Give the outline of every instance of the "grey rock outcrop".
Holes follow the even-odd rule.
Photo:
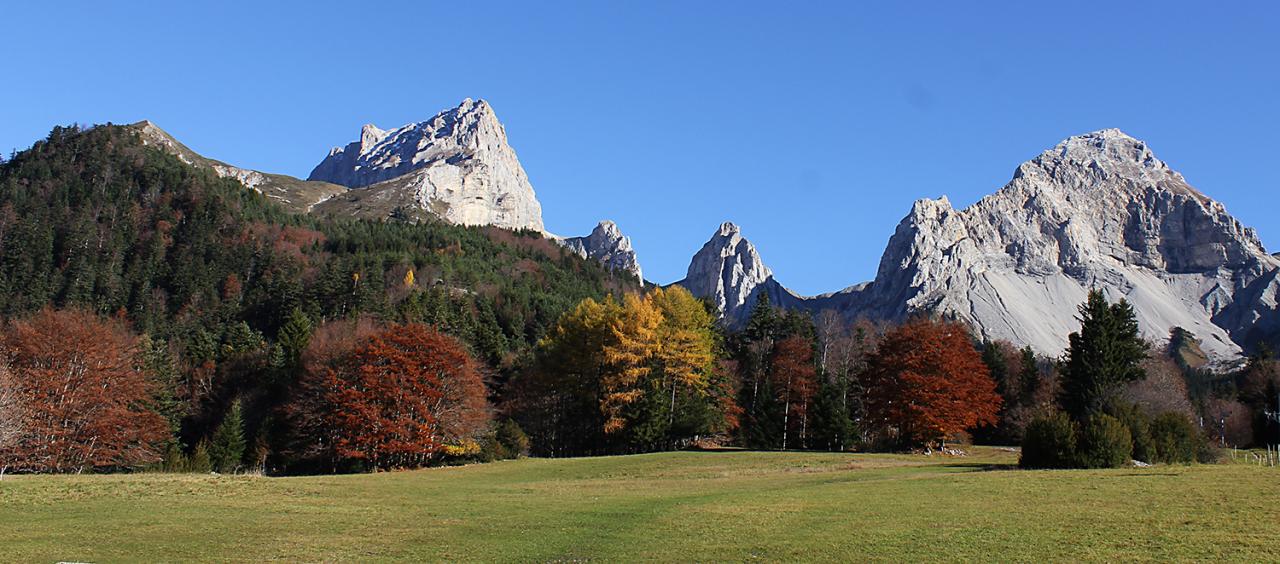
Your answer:
[[[1267,253],[1255,232],[1229,215],[1223,205],[1203,195],[1152,153],[1145,143],[1112,128],[1070,138],[1018,167],[1008,185],[965,209],[957,211],[946,198],[917,200],[888,242],[874,281],[829,294],[802,298],[781,286],[737,227],[727,222],[693,258],[683,285],[696,295],[714,300],[730,325],[742,322],[761,292],[782,307],[818,312],[832,309],[847,317],[899,321],[918,314],[953,316],[970,324],[981,338],[1007,340],[1052,356],[1064,351],[1070,333],[1078,330],[1077,309],[1092,288],[1100,288],[1112,300],[1123,298],[1132,303],[1145,337],[1158,345],[1166,342],[1174,326],[1194,332],[1206,353],[1221,361],[1238,358],[1243,349],[1280,334],[1280,257]]]
[[[359,140],[333,150],[310,174],[309,179],[330,182],[353,188],[348,192],[317,207],[319,213],[379,218],[402,214],[417,217],[429,216],[464,225],[491,225],[505,228],[544,231],[540,205],[526,174],[507,139],[505,130],[486,101],[466,99],[457,107],[443,112],[428,120],[385,131],[371,125],[364,125]]]
[[[1072,137],[1017,168],[1010,184],[962,211],[954,209],[946,198],[918,201],[896,229],[881,260],[875,281],[857,294],[856,303],[845,306],[871,318],[900,319],[918,312],[952,315],[969,322],[982,337],[1029,345],[1047,355],[1063,351],[1068,333],[1078,329],[1076,307],[1095,286],[1114,299],[1125,298],[1133,305],[1144,333],[1150,339],[1161,344],[1175,325],[1194,332],[1203,342],[1204,349],[1219,358],[1238,356],[1241,342],[1268,320],[1275,320],[1277,258],[1267,254],[1255,233],[1230,216],[1222,205],[1201,194],[1151,152],[1146,144],[1113,129]]]
[[[606,220],[599,223],[588,236],[567,238],[561,244],[583,258],[600,262],[612,270],[626,272],[643,281],[642,271],[629,237],[624,236],[614,222]]]
[[[768,294],[771,303],[783,307],[798,307],[803,300],[774,280],[772,272],[763,262],[756,248],[742,236],[740,228],[731,222],[725,222],[693,257],[687,271],[686,277],[674,284],[682,286],[695,296],[711,300],[719,309],[723,321],[732,326],[740,325],[748,316],[751,308],[761,294]]]
[[[220,177],[235,179],[246,187],[254,190],[279,203],[290,211],[302,213],[310,211],[314,205],[346,191],[345,187],[327,182],[305,181],[289,176],[262,172],[238,167],[200,155],[183,144],[171,135],[147,119],[129,126],[139,134],[144,144],[159,148],[175,156],[186,164],[211,170]]]

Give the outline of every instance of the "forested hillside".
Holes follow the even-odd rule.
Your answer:
[[[174,156],[143,145],[132,129],[109,125],[86,129],[58,127],[28,150],[15,154],[0,168],[0,311],[7,318],[22,318],[43,309],[80,309],[123,321],[134,334],[143,335],[141,356],[156,380],[154,392],[186,451],[210,436],[234,404],[243,405],[246,440],[276,450],[263,422],[277,415],[303,351],[312,329],[333,321],[369,318],[381,323],[427,324],[459,339],[488,366],[484,371],[495,391],[557,318],[580,300],[639,288],[635,280],[573,255],[538,234],[443,224],[346,220],[326,221],[288,213],[239,183],[187,165]],[[305,329],[301,343],[291,342],[284,328],[289,321]]]

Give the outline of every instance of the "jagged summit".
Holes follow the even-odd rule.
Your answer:
[[[563,239],[564,246],[584,258],[599,261],[612,270],[627,272],[643,282],[643,274],[630,239],[624,236],[614,221],[606,220],[600,222],[588,236]]]
[[[505,228],[544,231],[540,207],[532,186],[513,149],[509,146],[504,128],[488,103],[467,98],[457,107],[441,112],[430,119],[385,131],[369,123],[362,127],[359,140],[331,150],[326,158],[311,172],[310,179],[328,181],[354,189],[318,208],[322,213],[382,218],[395,215],[437,218],[464,225],[492,225]]]
[[[1070,137],[1018,167],[1013,179],[1028,176],[1044,178],[1065,177],[1068,170],[1074,172],[1080,182],[1064,184],[1047,183],[1054,188],[1090,192],[1101,188],[1131,192],[1152,188],[1190,196],[1203,200],[1209,199],[1188,184],[1184,178],[1156,156],[1146,143],[1113,128]],[[1124,180],[1120,182],[1109,181],[1117,178]]]
[[[332,148],[327,156],[311,173],[308,179],[328,181],[354,188],[358,188],[401,176],[415,170],[432,166],[441,160],[461,161],[480,151],[509,151],[505,131],[489,105],[483,99],[477,102],[467,98],[457,107],[441,112],[427,120],[408,124],[389,130],[383,130],[372,124],[365,124],[361,129],[360,139],[345,146]]]
[[[763,292],[769,295],[772,303],[788,307],[795,307],[801,299],[774,280],[772,271],[764,263],[755,247],[743,236],[740,228],[732,222],[724,222],[691,260],[685,279],[675,283],[684,287],[696,296],[709,299],[718,307],[722,318],[731,325],[739,323],[745,319],[759,294]]]
[[[1255,233],[1230,216],[1222,205],[1204,196],[1155,155],[1146,144],[1113,128],[1069,138],[1018,167],[1013,179],[999,191],[960,211],[944,199],[917,201],[891,237],[874,281],[860,296],[858,310],[875,317],[897,319],[922,311],[951,314],[971,322],[983,337],[1006,339],[1053,354],[1064,348],[1066,335],[1076,329],[1075,308],[1093,286],[1133,303],[1148,338],[1161,342],[1176,325],[1200,335],[1207,349],[1221,356],[1237,355],[1254,318],[1258,318],[1257,306],[1238,299],[1279,265],[1262,247]]]

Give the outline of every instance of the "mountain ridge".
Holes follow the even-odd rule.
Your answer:
[[[292,212],[308,213],[315,205],[343,192],[347,189],[331,183],[299,179],[288,175],[269,173],[239,167],[206,157],[192,150],[148,119],[125,126],[138,133],[144,144],[161,148],[190,165],[211,170],[220,177],[231,178],[279,203]]]
[[[817,296],[801,297],[781,286],[762,263],[741,270],[767,272],[767,276],[745,277],[746,284],[713,286],[695,281],[685,286],[717,303],[727,321],[742,320],[758,287],[779,296],[782,304],[814,311],[833,309],[847,316],[899,321],[918,314],[950,315],[971,323],[980,338],[1009,340],[1054,355],[1065,347],[1066,335],[1077,328],[1075,309],[1092,287],[1102,288],[1112,299],[1125,298],[1134,304],[1148,339],[1161,342],[1175,325],[1197,334],[1216,358],[1238,357],[1254,338],[1277,331],[1277,277],[1280,261],[1266,252],[1255,232],[1228,214],[1224,206],[1202,194],[1154,154],[1147,145],[1115,128],[1070,137],[1018,166],[1008,184],[964,209],[954,209],[947,197],[917,200],[888,241],[874,280]],[[690,272],[715,271],[714,258],[700,250],[691,262]],[[737,288],[722,300],[723,287]]]

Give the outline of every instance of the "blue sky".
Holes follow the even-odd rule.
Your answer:
[[[738,222],[782,283],[807,294],[836,290],[873,277],[885,243],[915,199],[946,194],[960,206],[1002,187],[1019,163],[1073,134],[1114,126],[1148,142],[1156,154],[1259,233],[1270,250],[1280,250],[1280,182],[1275,173],[1280,147],[1280,4],[1269,2],[930,3],[790,2],[469,2],[337,3],[315,2],[129,3],[128,7],[50,1],[9,4],[0,20],[0,48],[6,63],[0,90],[0,151],[26,147],[56,124],[152,120],[204,155],[256,169],[305,177],[330,148],[354,140],[366,121],[387,128],[427,118],[469,96],[491,101],[536,188],[548,229],[564,235],[586,234],[600,218],[613,218],[633,240],[648,278],[664,284],[682,278],[690,258],[723,220]]]

